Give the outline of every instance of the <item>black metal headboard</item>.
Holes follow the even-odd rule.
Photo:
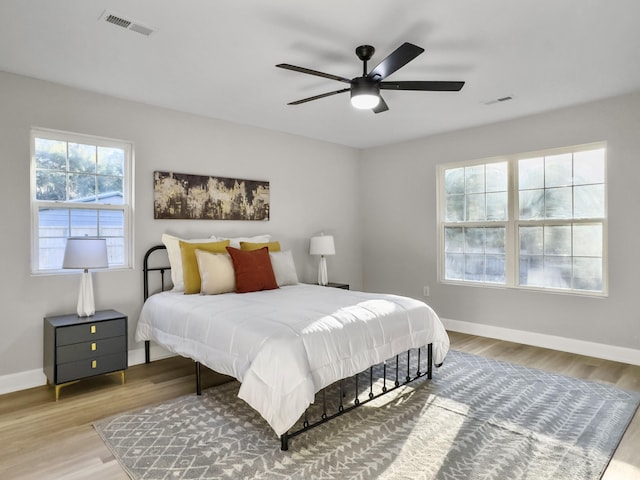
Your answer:
[[[149,260],[152,253],[161,250],[166,250],[166,247],[163,245],[157,245],[150,248],[145,254],[143,262],[143,274],[144,296],[145,302],[149,296],[149,284],[150,272],[154,272],[156,271],[160,272],[161,290],[164,291],[165,289],[165,272],[171,270],[171,266],[151,267],[149,265]]]

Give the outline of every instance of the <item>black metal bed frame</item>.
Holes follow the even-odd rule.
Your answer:
[[[319,418],[314,420],[309,420],[308,416],[310,409],[305,412],[302,419],[302,426],[295,430],[285,432],[280,438],[282,451],[288,450],[289,440],[307,431],[372,401],[422,377],[432,378],[433,356],[432,344],[414,350],[418,352],[414,357],[415,374],[411,376],[411,350],[406,351],[406,373],[402,379],[400,369],[400,355],[395,355],[395,366],[392,358],[382,363],[382,379],[373,374],[375,366],[368,367],[368,386],[361,392],[359,380],[360,376],[367,373],[367,370],[354,376],[354,393],[353,398],[345,403],[347,394],[344,378],[320,391],[318,395],[321,399],[321,412]],[[159,272],[162,291],[166,290],[165,273],[170,270],[171,266],[149,267],[149,259],[152,253],[159,250],[167,250],[163,244],[149,248],[144,257],[143,268],[144,301],[149,297],[149,277],[152,272]],[[327,390],[332,387],[339,388],[339,404],[336,411],[332,413],[327,412]],[[201,365],[199,361],[195,361],[196,385],[196,394],[200,396],[202,391],[201,372]],[[421,370],[421,348],[426,348],[427,353],[426,366],[426,372]],[[150,364],[150,341],[146,340],[145,345],[145,362]],[[388,379],[387,374],[389,367],[395,372],[392,379]],[[362,401],[361,396],[365,397]]]

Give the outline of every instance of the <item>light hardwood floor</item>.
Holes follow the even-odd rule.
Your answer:
[[[194,392],[194,367],[192,361],[177,357],[128,368],[126,385],[120,385],[119,375],[97,377],[63,388],[58,402],[54,401],[53,388],[40,387],[0,396],[0,479],[56,479],[127,480],[127,476],[92,427],[93,421],[122,412],[161,402],[174,397]],[[566,375],[606,383],[630,390],[640,391],[640,366],[633,366],[577,355],[451,332],[450,336],[452,348]],[[640,413],[636,414],[602,480],[625,480],[640,479]],[[203,383],[208,386],[224,381],[224,377],[206,371]]]

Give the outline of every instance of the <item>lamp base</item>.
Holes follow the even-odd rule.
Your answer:
[[[87,317],[95,315],[95,307],[93,291],[92,278],[91,273],[87,270],[85,270],[82,275],[81,283],[79,293],[77,307],[77,313],[79,317]]]
[[[328,285],[328,279],[327,266],[325,256],[321,256],[319,264],[318,277],[318,284],[324,286]]]

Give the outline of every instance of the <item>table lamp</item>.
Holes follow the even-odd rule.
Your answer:
[[[320,255],[318,275],[318,284],[321,285],[326,286],[328,282],[327,266],[325,257],[328,255],[335,255],[334,236],[321,234],[322,235],[312,237],[310,241],[310,255]]]
[[[79,292],[77,308],[77,313],[79,317],[87,317],[95,314],[95,307],[93,291],[92,278],[89,269],[108,268],[108,261],[106,239],[93,237],[73,237],[67,239],[63,263],[63,269],[83,269],[82,279]]]

